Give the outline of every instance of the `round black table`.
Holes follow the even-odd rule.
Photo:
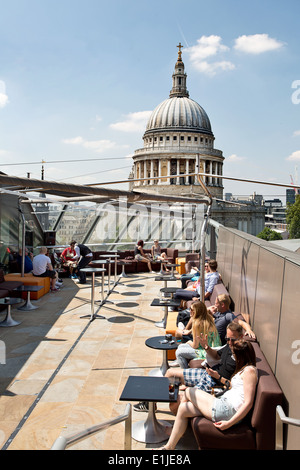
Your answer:
[[[164,287],[166,288],[168,284],[167,283],[171,281],[178,281],[179,279],[177,277],[168,275],[164,275],[164,276],[155,277],[155,281],[163,281],[164,283]]]
[[[21,306],[16,309],[23,311],[29,311],[34,310],[38,308],[38,306],[34,306],[31,302],[30,296],[30,292],[37,292],[44,288],[44,286],[36,286],[28,285],[25,285],[18,287],[16,290],[24,292],[27,292],[27,298],[25,302],[22,306]]]
[[[106,270],[102,268],[97,268],[87,267],[80,270],[84,272],[93,274],[92,275],[91,294],[91,312],[90,321],[91,321],[98,318],[99,319],[105,319],[105,317],[94,313],[94,300],[95,280],[95,273],[99,273],[101,272],[103,277],[103,274],[105,270],[106,272]],[[102,287],[103,285],[103,278],[102,279]],[[80,317],[82,318],[86,317],[84,316],[85,317]]]
[[[162,363],[160,367],[150,371],[149,376],[153,376],[160,377],[164,376],[169,366],[167,358],[167,351],[177,349],[178,346],[176,338],[172,336],[172,340],[167,341],[165,336],[158,336],[149,338],[144,343],[149,347],[154,349],[158,349],[163,351],[163,359]]]
[[[163,270],[163,264],[168,265],[166,266],[171,266],[168,263],[167,259],[163,260],[154,259],[153,262],[158,263],[160,263],[161,267],[159,273],[161,275],[166,275],[164,274],[168,275],[168,273]]]
[[[102,267],[101,274],[102,281],[101,292],[101,301],[103,304],[104,300],[104,273],[106,272],[106,268],[105,270],[104,266],[106,263],[107,265],[106,260],[101,260],[97,259],[99,260],[93,260],[92,264],[91,262],[91,267],[93,267],[97,266],[99,263]],[[94,264],[95,266],[93,266]]]
[[[114,281],[116,284],[117,266],[117,258],[121,257],[120,256],[114,252],[110,253],[111,252],[106,252],[108,253],[104,255],[100,255],[100,258],[106,258],[108,265],[109,263],[108,276],[108,289],[110,292],[110,286],[111,268],[111,264],[113,263],[115,264]],[[112,261],[112,258],[114,258],[114,261]]]
[[[156,306],[156,307],[160,306],[164,307],[165,312],[164,317],[161,321],[157,322],[155,322],[155,326],[156,326],[160,328],[166,328],[167,319],[168,315],[168,308],[171,307],[179,307],[182,300],[178,299],[163,299],[154,298],[150,305],[152,306]]]
[[[156,402],[161,402],[168,403],[177,401],[178,393],[178,389],[176,386],[174,396],[170,396],[169,391],[169,379],[165,377],[133,376],[129,376],[126,383],[120,398],[121,401],[147,401],[149,404],[149,408],[148,415],[145,421],[143,420],[132,423],[132,438],[140,442],[149,443],[158,443],[167,440],[170,434],[167,430],[171,431],[172,425],[167,421],[157,420],[155,410]]]
[[[0,327],[9,327],[16,326],[20,324],[20,322],[15,321],[11,316],[11,306],[14,305],[18,304],[22,302],[22,299],[18,298],[15,298],[8,297],[0,299],[0,304],[3,304],[7,306],[7,313],[5,319],[1,322],[0,323]]]
[[[114,283],[118,282],[117,281],[117,266],[118,258],[120,258],[120,255],[116,254],[111,254],[110,256],[109,254],[109,259],[111,263],[114,263]],[[110,258],[114,258],[114,262],[112,259]]]
[[[120,259],[122,260],[118,260],[118,264],[122,266],[122,271],[120,275],[120,278],[125,278],[129,277],[125,272],[125,268],[126,264],[128,264],[132,262],[128,260]]]
[[[173,263],[175,264],[168,264],[170,265],[167,265],[171,267],[171,276],[174,276],[174,268],[177,267],[182,266],[179,264]]]
[[[164,294],[170,294],[170,298],[173,299],[173,295],[178,289],[178,287],[163,287],[165,288],[161,288],[160,291],[161,292]]]

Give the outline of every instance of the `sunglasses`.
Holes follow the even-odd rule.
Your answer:
[[[228,342],[232,341],[231,342],[233,343],[237,341],[237,339],[233,338],[225,337],[225,341]]]

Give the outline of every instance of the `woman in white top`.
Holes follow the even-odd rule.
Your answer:
[[[251,343],[243,340],[236,340],[232,347],[234,356],[236,360],[236,370],[231,380],[230,389],[218,398],[195,387],[188,387],[185,392],[185,396],[179,407],[171,435],[167,443],[162,449],[169,450],[175,449],[179,440],[183,435],[187,427],[189,418],[202,415],[206,418],[212,420],[217,428],[221,430],[225,430],[242,420],[252,408],[255,395],[257,380],[257,374],[255,353]],[[221,382],[225,384],[225,379],[221,377]]]

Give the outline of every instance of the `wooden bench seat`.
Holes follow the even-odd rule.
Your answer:
[[[6,275],[5,276],[5,281],[21,281],[24,285],[41,286],[44,288],[37,292],[31,292],[29,297],[33,300],[37,300],[50,291],[50,277],[37,277],[30,273],[26,274],[22,277],[20,273],[11,273]],[[25,300],[27,297],[27,292],[22,293],[22,296]]]

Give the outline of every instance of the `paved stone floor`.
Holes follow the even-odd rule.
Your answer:
[[[164,330],[156,327],[155,322],[163,318],[162,307],[150,307],[151,301],[158,296],[163,283],[155,280],[155,274],[142,273],[121,278],[108,298],[115,302],[106,304],[100,308],[95,303],[95,311],[106,318],[91,321],[81,316],[89,316],[91,311],[90,298],[91,294],[90,279],[86,285],[80,285],[69,279],[64,279],[64,286],[59,293],[49,293],[37,301],[31,302],[39,308],[29,312],[22,312],[13,307],[12,317],[21,322],[18,326],[0,329],[2,353],[5,349],[5,361],[0,362],[0,442],[2,450],[49,450],[59,435],[68,436],[122,414],[127,404],[119,399],[129,375],[148,375],[149,371],[162,363],[162,352],[146,347],[145,340],[150,337],[164,334]],[[124,423],[120,423],[73,446],[72,449],[97,450],[124,450]],[[175,417],[169,412],[168,404],[158,403],[157,418],[173,422]],[[196,449],[196,445],[190,428],[177,448]],[[163,444],[145,444],[132,440],[132,450],[139,450],[158,447]],[[132,411],[133,422],[145,419],[147,414]],[[96,278],[96,300],[100,299],[100,279]],[[0,321],[6,317],[3,311],[0,315]]]

